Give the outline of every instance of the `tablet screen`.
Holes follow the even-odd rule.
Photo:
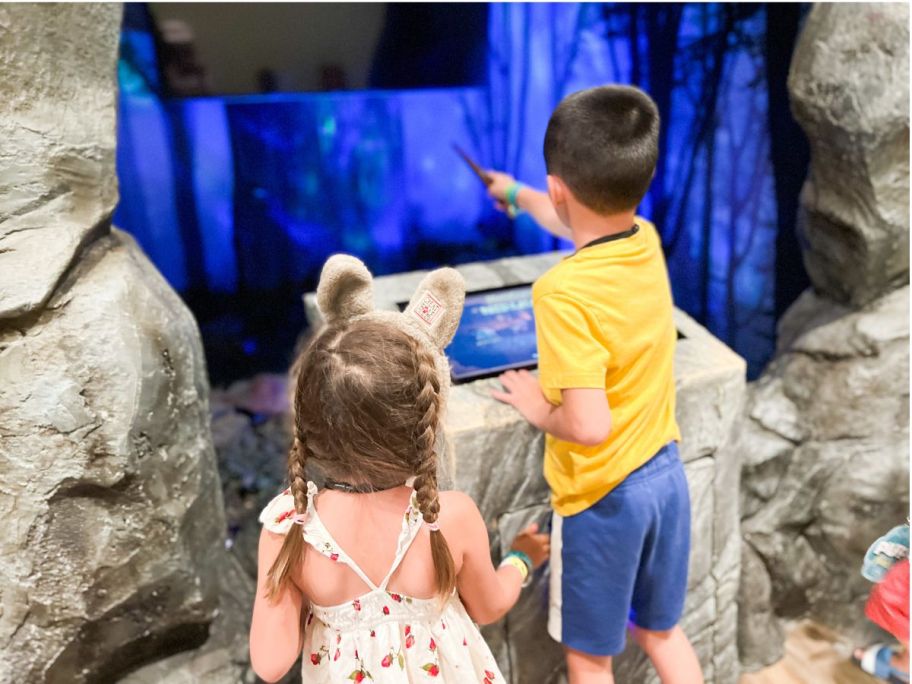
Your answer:
[[[509,369],[520,368],[534,368],[537,364],[537,348],[532,304],[531,285],[521,285],[467,293],[460,323],[453,340],[445,351],[450,363],[453,380],[458,383],[492,376]],[[399,308],[404,309],[407,304],[402,302]]]

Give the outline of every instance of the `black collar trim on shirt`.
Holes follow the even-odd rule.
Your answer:
[[[578,251],[601,244],[631,237],[639,231],[639,226],[635,223],[631,228],[621,232],[608,235],[598,238],[584,245],[577,250]]]

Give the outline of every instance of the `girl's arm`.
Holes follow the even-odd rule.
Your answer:
[[[523,579],[518,569],[508,565],[495,569],[492,562],[487,528],[477,507],[470,497],[460,492],[445,492],[441,510],[446,511],[444,523],[448,539],[454,538],[450,548],[461,553],[462,564],[457,577],[457,588],[470,617],[479,624],[489,624],[501,618],[518,600]],[[521,546],[537,568],[547,558],[549,550],[549,537],[544,534],[536,534],[537,526],[532,525],[517,536],[513,546]]]
[[[270,599],[266,597],[266,577],[284,542],[284,537],[262,528],[258,552],[258,579],[249,642],[251,664],[256,674],[267,682],[276,682],[284,676],[300,656],[302,648],[301,615],[304,598],[296,586],[289,582],[277,597]],[[289,533],[294,533],[299,529],[295,527]]]

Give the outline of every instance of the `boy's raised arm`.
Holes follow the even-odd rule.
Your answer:
[[[518,208],[530,214],[537,223],[554,236],[565,239],[570,239],[571,235],[570,230],[560,219],[547,193],[535,189],[521,183],[515,198]],[[506,210],[506,194],[511,185],[517,182],[514,177],[506,173],[495,171],[487,171],[488,176],[493,180],[488,187],[488,193],[496,202],[499,209]]]

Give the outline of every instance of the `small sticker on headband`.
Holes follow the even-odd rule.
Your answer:
[[[425,291],[417,302],[412,311],[415,316],[429,327],[433,325],[440,317],[444,311],[445,307],[430,291]]]

